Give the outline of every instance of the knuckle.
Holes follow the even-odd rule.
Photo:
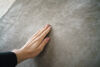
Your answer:
[[[27,51],[28,54],[32,54],[32,51],[30,50]]]
[[[44,34],[47,34],[47,31],[45,31]]]
[[[36,38],[35,41],[36,42],[40,40],[40,38]]]

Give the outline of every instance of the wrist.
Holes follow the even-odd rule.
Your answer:
[[[17,62],[19,63],[25,60],[26,59],[28,59],[26,55],[25,56],[26,53],[20,49],[15,49],[11,52],[14,52],[16,54],[17,58]]]

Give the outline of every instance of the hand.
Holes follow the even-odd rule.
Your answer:
[[[18,63],[19,63],[24,60],[29,58],[33,58],[39,54],[43,49],[46,44],[47,44],[50,39],[51,38],[45,36],[50,32],[51,28],[51,27],[48,23],[45,27],[40,30],[28,40],[28,41],[22,48],[13,50],[12,52],[14,52],[16,54]],[[45,39],[45,37],[46,37],[46,38]]]

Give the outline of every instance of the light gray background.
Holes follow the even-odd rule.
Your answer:
[[[16,0],[0,0],[0,18],[6,13],[11,6],[15,1]]]
[[[12,6],[10,10],[1,18],[0,23],[0,52],[5,51],[9,51],[15,48],[19,48],[24,45],[31,35],[35,33],[35,32],[46,24],[51,24],[52,26],[52,30],[50,34],[51,40],[43,52],[39,56],[34,59],[31,59],[27,60],[22,63],[21,63],[16,67],[100,67],[100,0],[17,0]]]

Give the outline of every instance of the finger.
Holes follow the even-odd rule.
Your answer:
[[[34,38],[34,42],[37,42],[38,41],[37,47],[38,46],[39,46],[41,42],[42,42],[45,37],[49,32],[51,28],[52,27],[48,27],[40,36],[35,39]]]
[[[35,46],[39,46],[42,41],[44,38],[43,37],[34,37],[32,38],[30,43],[34,43],[32,42],[36,43],[38,44],[35,44]],[[49,26],[46,30],[49,30],[49,27],[52,27],[49,25]],[[41,36],[42,32],[40,35]],[[44,32],[43,31],[43,33],[44,33]],[[37,42],[37,41],[38,41],[39,42]]]
[[[46,26],[41,29],[36,33],[34,33],[36,34],[32,36],[32,40],[33,39],[37,37],[47,29],[50,25],[48,23]]]
[[[51,30],[51,26],[47,28],[40,36],[40,40],[41,42],[50,31]]]
[[[38,49],[43,50],[43,49],[50,39],[49,37],[46,37],[39,46]]]

